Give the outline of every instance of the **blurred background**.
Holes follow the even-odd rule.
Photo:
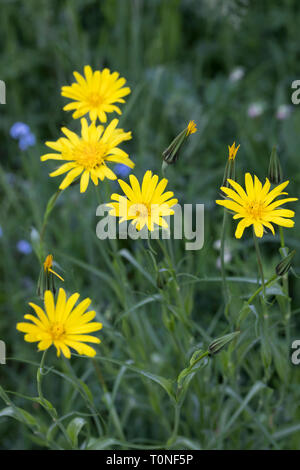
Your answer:
[[[11,399],[42,419],[46,418],[36,404],[28,403],[22,395],[35,395],[35,374],[39,356],[34,345],[26,344],[14,326],[30,308],[26,304],[35,298],[40,265],[33,248],[36,231],[40,230],[47,200],[57,189],[61,177],[48,178],[54,163],[40,163],[40,156],[47,152],[44,141],[58,139],[62,125],[78,131],[80,124],[61,108],[69,101],[60,95],[60,87],[73,82],[73,70],[81,72],[87,63],[95,70],[107,67],[125,77],[132,91],[122,108],[120,126],[133,132],[133,139],[123,146],[136,164],[134,172],[140,178],[148,168],[160,174],[162,152],[192,118],[199,129],[188,141],[177,164],[168,170],[169,186],[181,203],[205,203],[205,243],[203,249],[188,256],[180,242],[175,247],[175,264],[179,271],[199,277],[220,277],[219,243],[223,211],[215,204],[228,154],[227,146],[235,141],[240,145],[236,160],[238,181],[246,170],[262,179],[266,178],[272,146],[276,144],[290,196],[299,196],[300,107],[291,103],[292,82],[300,78],[299,36],[300,13],[298,0],[46,0],[0,0],[0,79],[6,83],[6,104],[0,106],[0,337],[7,344],[7,357],[18,358],[0,366],[0,384],[18,395]],[[66,289],[91,297],[104,326],[100,353],[122,361],[131,360],[148,365],[148,370],[162,375],[176,377],[176,362],[185,367],[192,350],[174,361],[157,303],[145,301],[158,292],[142,270],[154,277],[150,259],[145,260],[134,244],[123,240],[118,246],[140,263],[138,270],[127,256],[113,258],[106,243],[98,240],[95,235],[97,198],[91,184],[86,194],[80,196],[78,187],[71,188],[63,194],[50,218],[46,238],[46,247],[60,265]],[[275,336],[269,335],[266,351],[260,350],[251,327],[244,339],[244,345],[233,366],[232,355],[223,352],[214,367],[205,369],[183,412],[180,434],[186,440],[177,442],[178,448],[298,448],[300,434],[299,371],[291,365],[287,345],[281,346],[282,328],[274,332],[274,326],[280,323],[280,313],[275,311],[270,328]],[[168,423],[173,420],[172,411],[156,389],[150,389],[132,374],[116,393],[116,406],[125,413],[122,419],[127,441],[162,442],[167,435]],[[233,324],[242,302],[256,286],[251,284],[233,285],[233,300],[229,317],[225,318],[218,293],[221,285],[212,282],[188,284],[184,278],[183,299],[187,313],[199,329],[191,333],[187,342],[191,348],[225,332]],[[233,240],[233,224],[231,224],[227,259],[228,275],[256,278],[256,262],[250,231],[241,241]],[[38,448],[45,445],[34,438],[25,426],[7,416],[0,417],[0,444],[2,448]],[[150,317],[149,328],[157,329],[157,340],[152,330],[143,340],[144,350],[134,340],[136,333],[131,329],[132,344],[119,329],[118,317],[140,303],[134,314]],[[72,411],[76,397],[64,382],[48,377],[47,396],[64,415]],[[266,276],[271,276],[280,257],[278,236],[266,235],[262,242]],[[292,309],[291,338],[299,336],[300,291],[298,278],[291,278]],[[298,250],[294,264],[295,272],[300,273],[299,207],[295,204],[296,228],[286,231],[286,245]],[[264,384],[264,392],[259,387],[249,409],[247,401],[229,429],[225,424],[257,382]],[[79,358],[75,366],[77,374],[97,391],[86,361]],[[29,138],[22,142],[14,138],[11,129],[17,121],[30,126]],[[110,389],[114,386],[119,368],[108,363],[102,371]],[[67,372],[67,365],[57,362],[54,352],[47,358],[61,370]],[[116,281],[125,291],[118,296],[111,286]],[[104,407],[101,395],[96,393],[96,407]],[[115,192],[119,185],[112,181],[109,192]],[[113,427],[106,435],[114,436]]]

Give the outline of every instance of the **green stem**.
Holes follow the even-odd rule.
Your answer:
[[[169,447],[174,443],[176,439],[178,434],[178,430],[180,418],[181,405],[176,404],[174,408],[175,408],[174,423],[172,434],[170,438],[168,439],[167,443],[167,447]]]
[[[224,210],[221,237],[221,249],[220,253],[221,263],[221,275],[222,277],[223,293],[226,307],[228,305],[229,299],[229,291],[226,277],[225,258],[225,244],[226,230],[227,216],[227,212],[228,211]]]
[[[43,369],[45,361],[47,350],[45,350],[42,355],[40,365],[37,371],[37,383],[38,395],[41,401],[44,402],[44,399],[42,391],[42,385],[43,373]]]
[[[177,280],[176,270],[173,264],[172,259],[168,251],[167,246],[164,242],[159,239],[157,241],[165,257],[170,269],[170,272],[172,276],[174,284],[174,295],[178,304],[180,317],[183,323],[186,324],[186,320],[185,311],[184,305],[181,292],[180,291],[180,287]]]
[[[93,364],[96,375],[102,387],[104,392],[104,396],[103,398],[106,405],[108,409],[109,414],[113,422],[120,439],[124,441],[125,441],[125,438],[120,420],[112,399],[112,398],[107,386],[100,369],[96,361],[92,360]]]
[[[249,299],[248,298],[247,304],[250,305],[258,294],[262,291],[264,287],[266,288],[273,284],[275,282],[279,280],[280,278],[280,276],[277,276],[275,273],[266,283],[266,284],[260,286]]]
[[[196,364],[204,358],[204,357],[209,356],[210,352],[211,351],[207,350],[196,359],[189,367],[185,369],[187,375],[193,372],[193,370]],[[178,401],[180,400],[180,396],[182,392],[182,383],[179,383],[177,380],[177,389],[176,400]]]
[[[178,390],[179,394],[177,392],[177,399],[179,399],[179,403],[176,403],[174,407],[175,407],[175,411],[174,422],[173,431],[171,436],[167,442],[167,446],[170,447],[175,441],[177,437],[180,417],[180,413],[184,398],[180,400],[180,393],[182,390],[182,386],[179,386]],[[193,363],[187,370],[187,374],[194,371],[193,370],[194,366],[205,357],[209,355],[209,351],[207,350],[196,359]],[[184,394],[184,396],[186,392],[185,390]]]
[[[281,248],[285,248],[285,242],[284,237],[283,230],[282,226],[279,226],[279,232],[280,236]]]
[[[250,306],[255,298],[259,295],[262,291],[264,287],[266,288],[270,286],[274,283],[280,280],[280,276],[278,276],[275,274],[266,282],[264,286],[262,285],[260,286],[248,300],[245,304],[246,306]],[[241,328],[240,327],[241,318],[239,316],[239,319],[237,323],[237,328]],[[249,312],[246,311],[246,313],[244,313],[243,320],[248,316]],[[263,307],[265,311],[265,304],[263,301]],[[244,309],[244,307],[242,310],[243,313]]]
[[[193,369],[195,365],[196,364],[205,357],[209,355],[209,351],[208,350],[205,352],[196,359],[193,363],[191,367],[191,369]]]
[[[285,273],[282,278],[282,282],[283,290],[286,296],[286,310],[284,318],[285,321],[286,337],[290,345],[290,332],[289,323],[291,315],[291,302],[289,296],[289,288],[288,273]],[[280,237],[281,243],[281,249],[285,249],[285,243],[283,229],[280,225],[279,230]],[[287,252],[285,253],[284,254],[281,250],[282,256],[283,259],[286,255],[288,250],[284,250]]]
[[[59,428],[65,437],[68,443],[72,448],[73,446],[72,442],[63,424],[57,419],[57,415],[55,409],[49,405],[49,404],[45,399],[43,395],[42,388],[43,374],[44,376],[43,367],[44,369],[45,360],[47,352],[47,349],[43,352],[40,364],[37,371],[37,385],[38,395],[41,403],[52,419],[54,423],[56,423]]]
[[[254,244],[255,246],[257,259],[260,275],[262,283],[262,289],[264,297],[265,297],[265,282],[263,268],[262,259],[258,241],[254,231],[253,232]]]
[[[165,161],[163,161],[161,169],[162,175],[165,179],[166,176],[166,172],[168,165]]]
[[[48,201],[46,209],[44,214],[42,226],[40,233],[39,255],[41,263],[43,262],[45,256],[43,252],[43,242],[49,217],[53,209],[58,198],[62,191],[58,188],[57,192],[52,195]]]
[[[83,387],[82,383],[77,377],[70,362],[70,361],[63,357],[64,363],[74,382],[78,388],[77,389],[79,393],[85,402],[86,405],[89,410],[93,416],[95,423],[99,436],[100,437],[104,436],[103,435],[102,426],[100,422],[100,419],[104,425],[104,421],[102,417],[95,407],[94,404],[93,400],[90,396],[86,391],[87,390]]]

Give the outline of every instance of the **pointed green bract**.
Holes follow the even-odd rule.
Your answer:
[[[280,162],[277,154],[276,147],[277,146],[273,146],[273,147],[270,158],[268,174],[268,177],[271,183],[275,184],[279,184],[283,179],[283,174]]]

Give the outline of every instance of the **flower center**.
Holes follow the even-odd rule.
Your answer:
[[[103,163],[107,154],[107,145],[100,142],[84,142],[82,141],[80,147],[73,151],[73,159],[81,166],[88,170],[94,169],[99,166]]]
[[[247,208],[247,209],[249,216],[256,220],[258,220],[262,218],[263,211],[264,207],[262,202],[260,201],[252,201],[248,203]]]
[[[91,107],[95,107],[96,108],[103,104],[103,98],[100,94],[96,92],[91,92],[88,97],[88,101]]]
[[[148,215],[151,213],[146,204],[142,203],[138,203],[131,206],[129,210],[129,215],[139,217],[145,219],[143,218],[148,218]]]
[[[50,328],[50,333],[52,337],[53,340],[57,340],[61,338],[61,337],[65,332],[64,325],[60,323],[56,322],[52,324]]]

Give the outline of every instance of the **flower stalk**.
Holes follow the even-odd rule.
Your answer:
[[[262,258],[260,249],[258,241],[254,231],[253,229],[253,236],[256,253],[257,261],[260,275],[262,284],[262,289],[263,295],[265,298],[265,281],[263,267]]]

